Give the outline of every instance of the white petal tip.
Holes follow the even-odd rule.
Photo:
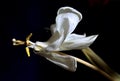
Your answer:
[[[99,35],[94,35],[94,39],[96,39],[98,36]]]
[[[62,13],[74,13],[78,15],[80,20],[82,19],[82,14],[78,11],[75,9],[71,7],[65,6],[67,7],[62,7],[58,10],[57,15],[61,14]]]
[[[94,42],[98,36],[99,35],[95,35],[91,36],[90,40]]]

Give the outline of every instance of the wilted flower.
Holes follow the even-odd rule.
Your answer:
[[[82,14],[78,11],[70,7],[63,7],[59,9],[57,13],[56,22],[56,23],[50,26],[52,35],[46,42],[42,42],[38,41],[34,43],[35,42],[30,41],[30,37],[32,36],[32,32],[26,39],[26,41],[24,41],[13,39],[13,45],[22,45],[26,44],[26,51],[28,55],[29,58],[30,56],[29,48],[35,49],[34,50],[35,54],[36,54],[40,55],[44,57],[48,60],[56,64],[57,65],[62,67],[68,70],[72,71],[76,71],[77,66],[77,62],[81,63],[99,72],[103,75],[105,76],[112,81],[119,81],[120,79],[120,75],[111,69],[96,53],[89,48],[90,45],[94,42],[98,35],[94,35],[86,37],[86,35],[80,35],[73,33],[72,33],[75,29],[78,24],[81,20],[82,18]],[[74,49],[81,50],[86,55],[88,59],[91,63],[85,61],[81,59],[74,56],[72,56],[58,51],[74,50],[76,50]]]
[[[77,66],[77,62],[76,61],[72,56],[68,55],[64,55],[58,54],[59,53],[55,51],[62,51],[69,50],[80,49],[85,48],[91,45],[97,37],[99,35],[94,35],[86,37],[85,33],[84,35],[80,35],[72,33],[75,29],[78,24],[81,20],[82,18],[82,14],[76,10],[70,7],[63,7],[58,10],[56,20],[56,24],[53,24],[51,27],[51,31],[52,35],[49,39],[49,40],[45,42],[41,42],[37,41],[38,42],[34,43],[30,41],[28,42],[32,45],[27,46],[30,48],[33,48],[36,52],[38,54],[45,57],[45,58],[54,63],[60,66],[61,66],[66,69],[73,71],[75,71]]]

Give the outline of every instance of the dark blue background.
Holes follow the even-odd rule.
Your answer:
[[[65,81],[65,80],[70,81],[84,81],[89,80],[94,81],[98,80],[103,81],[107,81],[107,79],[103,76],[97,72],[92,70],[87,67],[83,65],[78,63],[78,67],[76,72],[70,72],[63,69],[46,60],[44,58],[34,54],[31,49],[31,56],[29,59],[27,56],[24,49],[24,46],[20,46],[16,47],[12,46],[12,38],[14,38],[24,40],[27,35],[32,32],[34,36],[30,39],[35,42],[37,40],[41,41],[45,41],[51,36],[49,28],[51,24],[55,23],[55,19],[57,10],[61,7],[66,6],[70,6],[78,10],[82,13],[83,17],[83,19],[79,24],[75,31],[73,31],[79,34],[87,33],[87,35],[99,34],[98,38],[91,46],[92,49],[97,52],[99,56],[103,58],[108,64],[111,68],[120,73],[119,67],[120,69],[119,63],[120,59],[119,58],[119,29],[118,29],[120,25],[118,20],[116,19],[120,19],[119,12],[119,2],[114,0],[115,1],[103,2],[109,0],[96,0],[98,1],[92,0],[57,0],[53,1],[47,0],[27,0],[29,1],[22,0],[10,1],[12,0],[7,1],[5,0],[0,2],[0,68],[0,81],[54,81],[58,80]],[[69,51],[68,53],[86,60],[82,52],[76,51]]]

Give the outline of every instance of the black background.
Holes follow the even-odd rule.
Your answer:
[[[0,1],[0,68],[0,81],[54,81],[58,80],[65,81],[85,81],[89,80],[92,81],[109,81],[103,76],[97,72],[83,65],[78,63],[78,67],[76,72],[70,72],[61,68],[61,67],[57,66],[54,64],[39,56],[34,54],[31,49],[31,56],[29,59],[27,56],[24,49],[24,46],[20,46],[16,47],[12,46],[12,38],[14,38],[24,40],[27,35],[32,32],[34,36],[30,39],[35,42],[37,40],[41,41],[45,41],[51,36],[49,28],[51,24],[55,23],[55,19],[57,10],[61,7],[66,6],[70,6],[76,9],[81,12],[83,16],[83,20],[81,21],[77,27],[74,32],[80,34],[86,33],[88,35],[87,36],[95,34],[99,34],[99,36],[95,42],[90,46],[112,69],[119,73],[120,73],[119,67],[120,69],[119,63],[120,59],[119,58],[119,29],[120,25],[119,18],[120,20],[119,5],[119,1],[115,0],[111,1],[107,0],[54,0],[56,1],[50,0],[27,0],[29,1],[21,0],[12,1],[10,0],[9,1],[3,0],[5,1]],[[86,60],[82,52],[78,51],[67,51],[66,53],[79,57]]]

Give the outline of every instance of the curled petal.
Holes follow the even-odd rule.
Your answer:
[[[70,71],[76,71],[77,66],[77,62],[72,56],[68,55],[62,55],[53,53],[52,52],[51,57],[47,58],[46,59],[61,67]]]
[[[83,19],[82,18],[82,14],[78,11],[75,9],[71,7],[62,7],[58,10],[57,15],[64,13],[74,13],[78,15],[79,16],[79,20]]]
[[[63,54],[60,52],[45,52],[35,51],[34,50],[35,54],[37,54],[46,58],[46,59],[59,66],[70,71],[76,71],[77,65],[77,61],[76,60],[73,56],[65,54]]]
[[[49,43],[49,47],[48,45],[47,50],[52,51],[58,49],[56,48],[60,48],[59,47],[64,41],[68,35],[69,35],[73,32],[77,25],[79,23],[82,18],[82,17],[81,13],[74,9],[70,7],[63,7],[59,9],[57,15],[56,20],[56,24],[52,25],[51,28],[52,35],[50,39],[47,41]]]
[[[55,24],[58,24],[59,27],[62,23],[59,23],[60,18],[62,18],[62,17],[66,19],[68,19],[68,23],[65,24],[68,25],[68,26],[64,27],[64,29],[65,29],[67,34],[71,34],[74,30],[76,28],[77,24],[81,21],[82,18],[82,14],[78,11],[76,9],[70,7],[62,7],[58,10],[57,15],[58,15],[58,18],[56,18],[56,21],[58,21],[58,23]],[[66,14],[66,15],[62,15],[62,14]],[[61,15],[59,18],[59,15]],[[61,26],[60,29],[61,29]],[[69,27],[68,26],[69,26]]]

